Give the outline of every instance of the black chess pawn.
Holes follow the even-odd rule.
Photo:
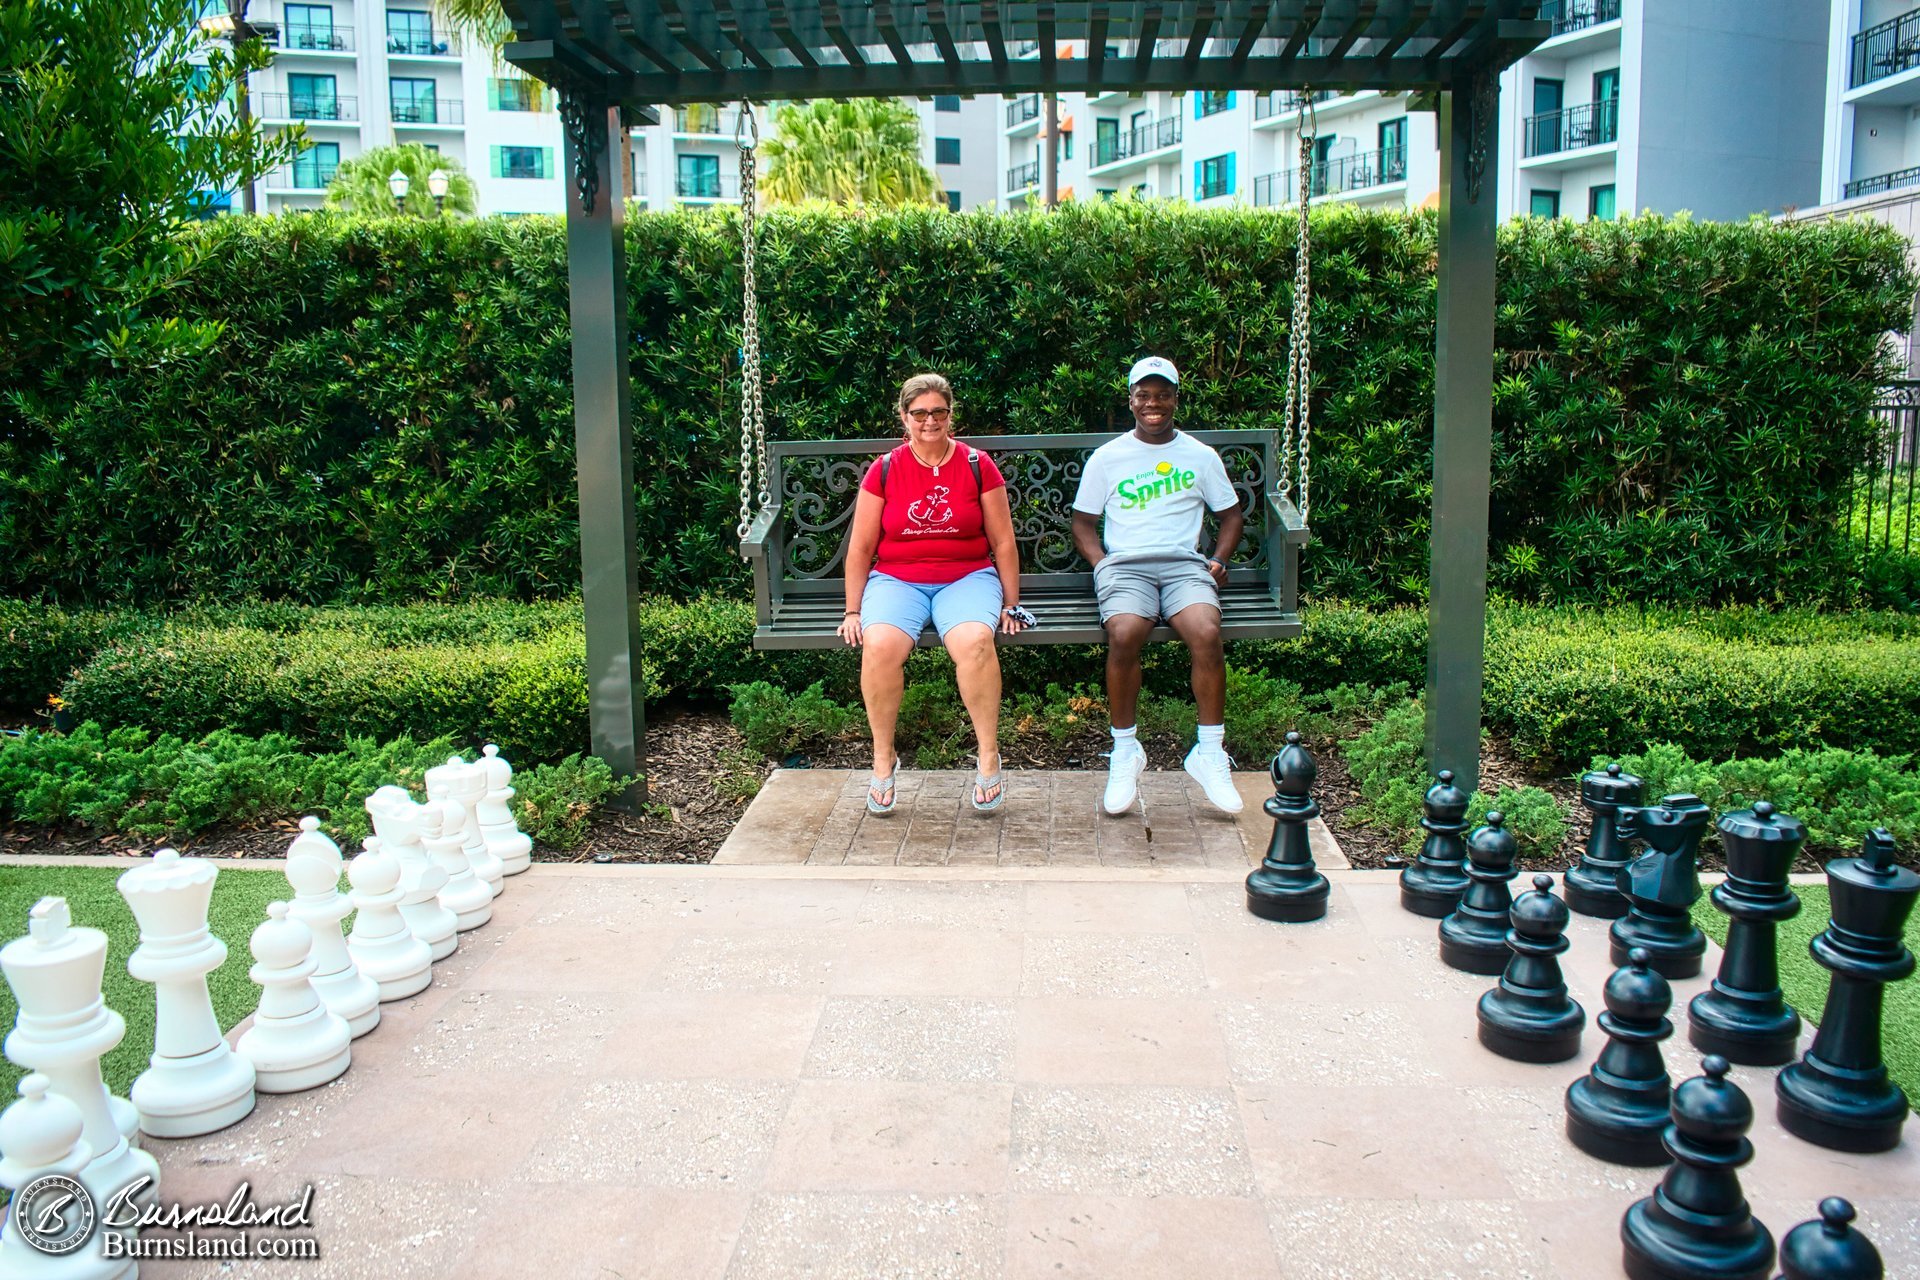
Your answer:
[[[1831,924],[1809,944],[1813,959],[1833,975],[1815,1039],[1803,1059],[1782,1069],[1776,1080],[1778,1119],[1789,1132],[1825,1148],[1852,1152],[1880,1152],[1897,1146],[1909,1108],[1904,1092],[1888,1077],[1881,1051],[1884,986],[1914,972],[1915,958],[1902,942],[1903,927],[1920,893],[1920,874],[1893,863],[1894,842],[1889,832],[1878,828],[1867,835],[1861,857],[1830,861],[1826,867],[1832,907]]]
[[[1666,979],[1650,968],[1647,953],[1635,947],[1626,966],[1616,970],[1605,984],[1603,996],[1607,1008],[1596,1020],[1609,1039],[1590,1072],[1568,1088],[1565,1097],[1568,1137],[1583,1151],[1613,1163],[1636,1166],[1662,1165],[1671,1159],[1661,1140],[1670,1118],[1671,1083],[1659,1045],[1674,1030],[1666,1014],[1672,1003],[1672,990]]]
[[[1702,1064],[1704,1075],[1684,1081],[1674,1092],[1670,1122],[1662,1141],[1675,1162],[1652,1195],[1630,1206],[1621,1225],[1625,1269],[1631,1280],[1767,1280],[1776,1249],[1769,1231],[1752,1216],[1736,1171],[1752,1159],[1754,1147],[1746,1137],[1754,1118],[1752,1103],[1738,1086],[1725,1078],[1731,1064],[1717,1055],[1707,1055]]]
[[[1641,805],[1644,785],[1640,778],[1624,772],[1619,764],[1613,762],[1604,770],[1583,774],[1580,800],[1592,815],[1589,834],[1581,862],[1564,877],[1565,898],[1571,910],[1587,916],[1611,919],[1627,914],[1629,903],[1619,886],[1619,876],[1632,858],[1616,827],[1616,814],[1621,805]]]
[[[1330,889],[1328,879],[1316,870],[1311,851],[1308,824],[1320,811],[1310,792],[1318,767],[1301,743],[1298,732],[1288,732],[1285,746],[1273,759],[1270,770],[1276,793],[1262,807],[1274,821],[1273,833],[1261,867],[1249,874],[1246,883],[1248,910],[1265,919],[1286,922],[1305,922],[1325,916]]]
[[[1470,883],[1456,909],[1439,924],[1439,953],[1444,964],[1469,973],[1495,975],[1502,973],[1511,957],[1506,941],[1513,899],[1508,883],[1518,874],[1513,864],[1517,853],[1517,839],[1503,828],[1504,816],[1496,810],[1488,812],[1485,825],[1476,828],[1468,838]]]
[[[1697,868],[1698,849],[1711,817],[1709,809],[1693,795],[1679,794],[1664,797],[1658,806],[1619,806],[1615,819],[1621,839],[1644,841],[1650,848],[1630,863],[1620,880],[1631,906],[1627,915],[1615,921],[1610,930],[1612,963],[1624,964],[1632,947],[1647,949],[1653,967],[1669,979],[1698,976],[1707,944],[1704,934],[1692,923],[1690,910],[1701,894]]]
[[[1874,1245],[1851,1224],[1856,1215],[1853,1205],[1841,1197],[1828,1197],[1819,1204],[1820,1219],[1801,1223],[1783,1237],[1778,1255],[1783,1272],[1779,1280],[1884,1280],[1884,1262]]]
[[[1506,943],[1513,954],[1497,987],[1484,994],[1478,1005],[1479,1039],[1484,1046],[1504,1057],[1527,1062],[1558,1062],[1578,1055],[1585,1011],[1569,996],[1558,958],[1570,946],[1565,934],[1571,916],[1563,902],[1552,893],[1552,877],[1536,874],[1532,891],[1521,894],[1513,903]]]
[[[1472,797],[1454,785],[1454,773],[1443,769],[1424,797],[1421,826],[1427,833],[1415,862],[1403,871],[1399,878],[1402,907],[1412,913],[1431,918],[1444,918],[1455,909],[1469,882],[1464,866],[1468,848],[1461,838],[1467,829],[1465,816]]]
[[[1776,1066],[1793,1060],[1801,1027],[1801,1017],[1787,1005],[1779,987],[1776,925],[1800,911],[1799,899],[1787,888],[1790,868],[1807,835],[1805,824],[1762,801],[1749,809],[1724,814],[1718,823],[1726,853],[1727,879],[1712,891],[1713,903],[1731,919],[1720,969],[1709,990],[1698,994],[1689,1005],[1689,1038],[1695,1047],[1747,1065]]]

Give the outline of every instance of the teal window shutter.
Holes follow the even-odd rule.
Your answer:
[[[1206,94],[1202,91],[1189,94],[1193,104],[1194,120],[1203,119],[1203,105]]]
[[[490,172],[492,177],[497,178],[503,177],[504,172],[501,145],[495,144],[490,147]]]
[[[1200,199],[1204,184],[1204,166],[1202,161],[1195,161],[1193,167],[1193,199]]]
[[[1228,152],[1225,158],[1224,167],[1224,192],[1230,196],[1237,195],[1237,188],[1235,178],[1235,152]]]
[[[553,148],[543,146],[540,150],[540,165],[539,176],[544,179],[552,176],[555,172],[553,161]]]
[[[1235,108],[1236,100],[1236,91],[1228,90],[1226,97],[1226,110],[1230,111]],[[1229,172],[1231,175],[1231,166]]]

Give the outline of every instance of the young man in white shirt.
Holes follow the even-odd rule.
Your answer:
[[[1244,807],[1231,779],[1231,763],[1223,748],[1224,656],[1220,627],[1219,588],[1225,584],[1227,560],[1244,532],[1244,513],[1217,451],[1173,427],[1178,405],[1178,373],[1171,361],[1152,355],[1137,362],[1128,374],[1134,430],[1100,447],[1087,459],[1074,503],[1073,534],[1076,547],[1091,565],[1108,647],[1106,679],[1114,745],[1103,806],[1109,814],[1120,814],[1133,804],[1146,759],[1137,738],[1136,713],[1142,678],[1140,654],[1154,625],[1163,617],[1190,649],[1199,739],[1182,766],[1216,807],[1231,813]],[[1204,510],[1217,516],[1220,534],[1211,556],[1197,550]]]

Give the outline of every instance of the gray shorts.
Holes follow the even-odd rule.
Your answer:
[[[1154,620],[1169,619],[1194,604],[1205,604],[1219,610],[1219,594],[1204,557],[1198,553],[1123,553],[1106,556],[1094,568],[1094,582],[1102,623],[1121,613]]]

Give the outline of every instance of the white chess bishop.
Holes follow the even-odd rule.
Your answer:
[[[462,811],[456,802],[435,802],[424,806],[418,817],[417,825],[429,854],[447,873],[447,882],[438,895],[440,904],[455,914],[458,929],[463,932],[482,926],[491,919],[493,894],[491,888],[474,873],[462,845]]]
[[[125,1033],[124,1019],[105,1005],[101,992],[107,949],[107,935],[96,929],[72,926],[67,901],[46,896],[29,911],[28,933],[0,949],[0,967],[19,1004],[16,1024],[3,1043],[8,1059],[48,1078],[51,1090],[79,1108],[90,1155],[82,1179],[101,1204],[142,1178],[151,1180],[136,1202],[149,1205],[157,1199],[158,1166],[153,1156],[130,1145],[112,1110],[100,1070],[100,1057],[120,1043]]]
[[[17,1085],[20,1098],[0,1114],[0,1184],[14,1194],[49,1174],[80,1180],[93,1152],[82,1136],[84,1121],[76,1105],[50,1090],[50,1080],[40,1073],[30,1073]],[[32,1213],[35,1226],[51,1226],[44,1217],[51,1212],[63,1228],[71,1229],[72,1219],[62,1213],[57,1186],[31,1206],[16,1200],[0,1224],[0,1275],[10,1280],[135,1280],[138,1262],[128,1259],[107,1260],[97,1243],[84,1245],[68,1254],[44,1253],[22,1238],[19,1213]]]
[[[401,914],[414,936],[429,945],[433,962],[452,954],[457,946],[457,917],[439,903],[439,894],[447,882],[447,869],[428,857],[419,830],[421,806],[401,787],[389,785],[377,789],[365,802],[376,834],[363,841],[364,849],[383,851],[394,858],[400,868]]]
[[[309,815],[300,820],[301,833],[289,849],[285,873],[296,894],[287,914],[312,931],[315,970],[310,980],[325,1006],[344,1020],[355,1038],[373,1030],[380,1020],[378,985],[358,972],[346,944],[341,923],[354,910],[351,901],[337,890],[344,861],[336,843],[318,831],[318,819]]]
[[[516,792],[511,785],[514,772],[509,762],[501,756],[496,745],[489,743],[483,747],[483,760],[479,762],[487,781],[487,791],[476,809],[475,818],[487,847],[502,861],[504,875],[516,875],[530,868],[532,841],[518,827],[510,806]]]
[[[395,860],[377,848],[364,851],[352,861],[348,873],[353,890],[352,901],[357,914],[347,945],[360,972],[378,984],[381,1002],[409,998],[432,983],[432,955],[426,943],[413,936],[400,912],[399,867]]]
[[[217,877],[216,867],[206,860],[183,858],[174,849],[162,848],[147,862],[118,877],[117,888],[140,926],[141,944],[128,959],[128,971],[135,979],[155,985],[155,1045],[149,1068],[136,1079],[130,1092],[144,1132],[162,1138],[184,1138],[214,1132],[246,1117],[255,1106],[255,1073],[252,1064],[233,1052],[223,1037],[207,987],[208,975],[221,966],[228,954],[226,945],[208,931],[208,912]]]
[[[459,810],[457,830],[454,815],[450,810],[446,820],[446,836],[457,836],[474,875],[488,886],[490,896],[498,896],[504,888],[504,866],[502,860],[489,849],[480,831],[475,811],[486,795],[488,784],[485,768],[454,755],[440,766],[426,770],[425,779],[429,800],[450,804]]]
[[[310,980],[316,966],[312,958],[312,935],[307,926],[289,917],[288,903],[269,903],[269,919],[253,931],[250,944],[255,961],[248,976],[263,989],[252,1026],[239,1039],[236,1050],[255,1065],[258,1090],[268,1093],[290,1093],[315,1088],[340,1076],[349,1068],[351,1033],[343,1019],[326,1008]]]

